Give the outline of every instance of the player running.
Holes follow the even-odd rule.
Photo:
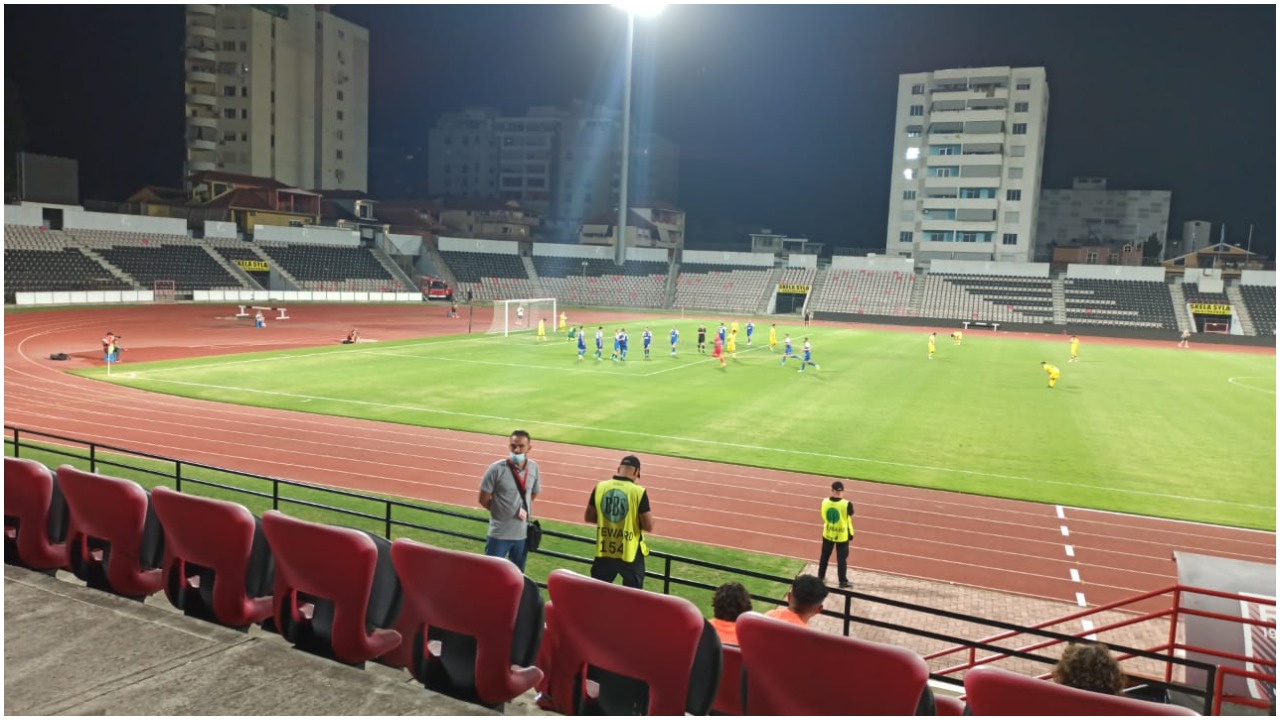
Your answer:
[[[811,345],[808,337],[805,337],[802,348],[802,363],[799,372],[804,373],[806,365],[812,365],[815,369],[815,371],[820,370],[819,365],[812,360],[811,349]]]
[[[1074,363],[1078,361],[1078,356],[1079,340],[1077,336],[1073,335],[1070,340],[1070,357],[1069,362]]]
[[[598,362],[602,361],[603,341],[603,326],[598,326],[597,330],[595,333],[595,343],[596,349],[595,358]]]
[[[726,363],[724,359],[723,344],[718,334],[714,339],[712,355],[713,358],[719,361],[722,368],[726,367]]]
[[[580,362],[584,360],[586,349],[585,333],[580,326],[577,330],[577,339],[578,361]],[[570,337],[572,338],[574,333],[573,329],[570,330]]]
[[[754,330],[754,323],[749,320],[745,325],[745,331],[747,340],[746,345],[751,346],[752,344],[752,338]]]
[[[675,358],[678,343],[679,341],[679,331],[674,325],[670,332],[671,355]]]
[[[1055,386],[1060,376],[1060,372],[1059,368],[1044,361],[1039,364],[1045,370],[1048,375],[1048,386],[1051,390]]]
[[[731,329],[725,345],[725,351],[731,355],[736,360],[736,346],[737,330]]]
[[[794,351],[792,345],[792,341],[788,333],[784,337],[784,341],[783,356],[780,365],[785,366],[787,360],[794,357]]]
[[[697,349],[699,353],[705,354],[706,340],[707,329],[705,324],[700,324],[697,330]]]
[[[776,323],[772,323],[770,328],[768,340],[770,352],[774,352],[777,345],[777,340]]]
[[[645,327],[642,334],[642,340],[644,356],[646,360],[650,359],[650,354],[652,339],[652,334],[647,326]]]

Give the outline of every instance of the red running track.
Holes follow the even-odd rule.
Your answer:
[[[387,340],[458,333],[468,320],[446,320],[443,307],[354,307],[300,306],[291,310],[292,318],[256,331],[229,306],[162,305],[130,308],[101,308],[6,314],[5,323],[5,423],[245,471],[358,490],[472,507],[484,467],[506,452],[502,437],[276,410],[267,410],[153,394],[67,375],[64,370],[101,364],[98,339],[109,329],[123,336],[125,368],[133,362],[333,344],[353,326],[367,339]],[[856,502],[858,531],[851,560],[857,568],[1095,606],[1174,583],[1173,550],[1274,563],[1276,534],[850,480],[848,496]],[[645,456],[645,484],[651,491],[659,538],[668,537],[816,561],[819,545],[817,506],[830,484],[828,477],[657,456]],[[537,441],[534,451],[545,477],[539,515],[582,524],[582,510],[593,484],[613,472],[622,451]],[[726,497],[733,503],[734,531],[707,520],[724,517]],[[574,321],[592,322],[618,316],[578,314]],[[68,352],[69,362],[49,361],[51,352]],[[474,326],[487,328],[488,312]]]

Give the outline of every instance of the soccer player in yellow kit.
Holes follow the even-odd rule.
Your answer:
[[[1069,362],[1073,363],[1078,361],[1078,353],[1079,341],[1077,336],[1073,335],[1070,340],[1070,358]]]
[[[1056,384],[1060,376],[1060,370],[1055,366],[1042,361],[1040,365],[1048,373],[1048,387],[1052,389]]]
[[[931,333],[928,339],[928,359],[932,360],[936,351],[936,332]]]
[[[773,352],[777,344],[776,323],[772,323],[770,329],[768,338],[769,348],[771,352]]]
[[[737,329],[732,327],[726,339],[725,351],[735,359],[736,359],[736,345]]]
[[[563,333],[566,329],[567,319],[567,314],[562,311],[559,317],[559,321],[558,330]]]
[[[963,335],[962,331],[957,330],[951,334],[953,341],[954,345],[959,346],[962,344]]]

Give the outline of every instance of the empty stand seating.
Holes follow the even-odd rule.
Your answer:
[[[398,627],[405,644],[412,646],[410,671],[430,690],[496,708],[527,691],[542,679],[542,672],[534,665],[543,627],[542,598],[536,585],[505,559],[443,549],[404,539],[394,542],[391,556],[404,590],[404,606]]]
[[[874,271],[863,269],[831,269],[825,281],[809,301],[809,308],[816,312],[833,312],[878,315],[915,315],[916,311],[910,307],[912,292],[918,280],[913,273],[897,271]]]
[[[359,664],[386,653],[401,643],[400,634],[391,629],[399,613],[400,589],[390,558],[390,543],[361,531],[306,522],[271,509],[263,515],[263,527],[275,557],[275,573],[273,590],[275,626],[281,635],[301,649],[332,657],[344,663]]]
[[[561,304],[619,307],[663,307],[666,301],[665,288],[670,267],[667,263],[630,260],[620,267],[610,259],[541,256],[535,255],[532,261],[547,295],[556,297]]]
[[[1067,320],[1069,324],[1177,329],[1177,322],[1168,287],[1165,283],[1152,281],[1111,280],[1068,278],[1063,281]]]
[[[943,716],[963,716],[965,709],[965,703],[957,698],[943,695],[935,695],[936,715]]]
[[[98,261],[87,255],[63,232],[33,227],[5,225],[4,282],[5,302],[13,302],[16,292],[76,291],[81,290],[130,290],[133,286],[116,276]]]
[[[441,251],[441,255],[458,280],[458,289],[463,298],[469,290],[476,300],[481,301],[526,297],[547,297],[547,292],[539,282],[530,278],[520,256],[511,254],[453,251]]]
[[[735,715],[742,715],[743,665],[741,650],[738,646],[730,645],[722,645],[722,669],[721,678],[716,696],[713,703],[712,714]]]
[[[775,273],[774,268],[747,268],[735,266],[686,263],[680,267],[680,273],[676,281],[676,291],[674,303],[676,307],[713,310],[737,313],[756,313],[761,311],[774,288],[771,281]]]
[[[967,703],[973,715],[1068,716],[1197,715],[1194,711],[1176,705],[1160,704],[1118,696],[1107,695],[1069,687],[992,667],[977,667],[968,671],[964,679]]]
[[[554,650],[549,657],[548,688],[562,712],[576,714],[642,714],[659,715],[706,714],[712,705],[720,677],[722,653],[718,637],[694,605],[685,599],[609,584],[562,569],[550,572],[546,585],[556,612],[549,631],[555,633]],[[587,682],[596,684],[599,692],[592,698]]]
[[[398,292],[415,289],[406,287],[389,273],[368,248],[302,244],[263,244],[258,247],[297,280],[303,290],[378,292]]]
[[[253,244],[238,240],[228,239],[206,239],[206,243],[219,255],[229,263],[233,264],[237,261],[268,262],[254,250]]]
[[[736,623],[746,676],[743,709],[749,715],[895,715],[933,714],[932,693],[927,691],[928,669],[922,658],[912,651],[900,647],[827,634],[749,612],[739,616]]]
[[[86,246],[94,250],[105,260],[129,275],[145,289],[152,289],[156,280],[173,280],[177,292],[190,292],[196,289],[221,288],[242,288],[240,280],[232,275],[199,243],[185,236],[144,234],[90,230],[71,230],[70,234]]]
[[[165,534],[164,574],[166,595],[172,604],[187,614],[236,628],[244,628],[261,622],[270,616],[273,608],[271,595],[273,562],[260,521],[241,505],[180,493],[158,486],[152,493],[152,502]]]
[[[1224,305],[1230,305],[1233,303],[1224,292],[1219,293],[1201,292],[1197,285],[1184,283],[1182,287],[1183,293],[1187,303],[1213,304]]]
[[[160,566],[163,539],[160,526],[145,490],[132,481],[81,471],[68,464],[57,468],[58,483],[65,497],[70,516],[68,535],[69,565],[74,574],[90,586],[127,597],[140,599],[159,591],[164,584]]]
[[[43,464],[27,459],[4,457],[4,470],[5,562],[41,571],[68,567],[68,549],[65,541],[68,524],[68,512],[59,487],[51,472]]]
[[[994,322],[1043,323],[1051,322],[1053,315],[1052,282],[1050,278],[931,274],[925,277],[925,285],[920,314],[925,317]]]
[[[1255,329],[1255,334],[1260,336],[1276,334],[1276,312],[1277,298],[1275,286],[1246,285],[1240,285],[1239,289]]]

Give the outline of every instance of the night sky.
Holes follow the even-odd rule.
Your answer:
[[[897,81],[899,73],[993,65],[1046,66],[1051,94],[1043,187],[1069,187],[1072,176],[1106,176],[1113,189],[1172,189],[1171,236],[1190,218],[1228,224],[1228,241],[1244,242],[1249,222],[1256,223],[1253,248],[1273,255],[1276,220],[1276,7],[1033,8],[1015,7],[670,6],[658,19],[637,21],[635,119],[681,146],[679,204],[687,210],[691,243],[745,241],[742,231],[754,225],[839,246],[882,244],[885,232]],[[609,6],[338,6],[333,12],[368,28],[371,36],[370,192],[381,199],[424,195],[426,134],[439,113],[481,103],[513,115],[534,104],[564,105],[574,98],[618,104],[625,23],[623,13]],[[182,157],[183,8],[130,6],[9,6],[4,7],[6,96],[18,98],[27,129],[27,150],[80,160],[82,198],[122,200],[145,183],[179,186]]]

